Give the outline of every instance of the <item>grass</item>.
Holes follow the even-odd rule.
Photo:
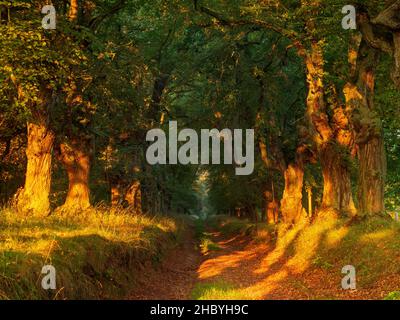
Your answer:
[[[228,237],[240,234],[245,235],[251,236],[256,242],[271,241],[275,236],[275,226],[262,223],[255,224],[246,219],[240,219],[224,215],[217,215],[208,217],[207,224],[212,226],[211,227],[220,231],[223,236]]]
[[[200,219],[195,222],[194,228],[195,230],[195,236],[199,243],[200,250],[202,254],[207,255],[210,251],[214,251],[221,250],[221,247],[217,244],[211,240],[211,234],[205,231],[205,225],[206,221]],[[209,222],[208,220],[207,223]]]
[[[366,288],[388,275],[400,274],[400,256],[398,253],[400,249],[400,224],[392,220],[379,217],[374,217],[356,224],[350,224],[345,220],[338,220],[328,228],[321,227],[322,223],[317,223],[315,228],[322,230],[319,237],[319,243],[315,243],[313,234],[318,231],[311,232],[312,225],[302,232],[296,244],[296,252],[302,249],[316,252],[325,266],[333,267],[335,269],[345,265],[353,265],[357,271],[357,283],[359,288]]]
[[[201,239],[200,246],[202,254],[206,254],[211,251],[216,251],[221,250],[221,247],[210,239],[206,237],[204,237]]]
[[[275,226],[269,226],[260,223],[256,225],[247,221],[224,216],[215,219],[220,225],[220,230],[226,235],[231,235],[236,233],[246,234],[253,238],[254,242],[264,241],[270,244],[272,248],[267,257],[272,262],[278,262],[281,257],[285,257],[282,268],[291,274],[305,277],[317,269],[333,279],[337,279],[338,286],[340,290],[340,279],[344,276],[341,272],[343,266],[350,265],[355,266],[357,277],[357,289],[368,291],[372,289],[383,292],[393,290],[385,299],[400,299],[399,288],[385,288],[384,283],[389,283],[383,280],[395,278],[400,274],[400,224],[388,217],[374,216],[357,222],[353,222],[346,219],[339,219],[329,215],[324,215],[324,218],[313,220],[305,219],[294,226],[279,224]],[[244,291],[230,287],[223,290],[217,286],[211,287],[203,294],[210,298],[213,291],[218,297],[226,291],[228,296],[234,296]]]
[[[229,283],[222,281],[207,283],[197,283],[193,289],[191,294],[191,298],[195,300],[232,300],[243,299],[243,294],[233,285]]]
[[[0,299],[95,299],[104,298],[108,299],[123,298],[131,290],[142,264],[149,260],[155,262],[159,261],[166,249],[177,242],[180,232],[180,223],[175,219],[164,217],[148,217],[144,215],[133,216],[122,210],[113,211],[106,208],[94,208],[72,217],[62,217],[56,214],[43,219],[31,217],[21,217],[12,210],[7,208],[0,211]],[[42,266],[49,264],[55,266],[57,278],[57,290],[46,290],[41,289]]]
[[[216,228],[220,231],[222,235],[226,236],[230,236],[243,233],[250,233],[253,228],[254,228],[254,224],[251,223],[247,220],[241,220],[227,216],[212,216],[206,221],[211,227]]]
[[[400,300],[400,291],[395,291],[390,293],[383,299],[386,300]]]

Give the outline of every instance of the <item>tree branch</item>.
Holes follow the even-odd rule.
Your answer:
[[[91,19],[88,26],[89,26],[90,29],[95,30],[96,30],[103,21],[107,18],[114,14],[115,14],[122,9],[123,9],[126,3],[126,0],[119,0],[116,4],[112,6],[109,10]]]
[[[222,15],[210,9],[203,6],[199,7],[197,3],[199,1],[194,0],[195,8],[200,12],[212,17],[217,20],[220,25],[232,27],[237,26],[258,26],[275,32],[287,38],[292,41],[293,45],[297,48],[299,55],[304,56],[306,51],[299,36],[296,32],[284,28],[276,24],[256,19],[252,20],[242,20],[244,19],[234,20],[222,16]]]
[[[365,40],[372,48],[380,50],[392,56],[394,51],[392,38],[387,34],[385,34],[384,30],[379,30],[378,26],[372,24],[367,14],[363,13],[358,16],[360,30]]]
[[[397,1],[387,8],[381,12],[380,12],[378,16],[372,20],[372,23],[381,25],[393,30],[400,30],[400,0],[397,0]]]

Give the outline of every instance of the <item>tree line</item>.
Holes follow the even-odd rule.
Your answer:
[[[103,200],[113,206],[127,206],[134,212],[165,213],[197,213],[207,210],[275,222],[281,220],[292,224],[307,214],[335,212],[339,216],[364,217],[383,213],[398,206],[398,178],[399,112],[396,107],[399,90],[399,28],[396,17],[400,9],[400,1],[354,1],[357,30],[344,30],[341,24],[344,1],[335,0],[273,1],[218,1],[52,0],[57,13],[57,29],[43,31],[41,9],[48,1],[0,1],[0,169],[2,202],[11,202],[18,211],[41,216],[48,215],[55,206],[61,212],[80,212]],[[255,170],[251,176],[235,176],[233,165],[151,166],[146,161],[146,133],[153,128],[167,128],[169,121],[177,121],[181,128],[238,128],[255,130],[256,148]],[[207,185],[207,205],[204,204],[202,183]]]

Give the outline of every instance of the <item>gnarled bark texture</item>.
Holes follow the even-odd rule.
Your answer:
[[[359,203],[360,211],[366,214],[370,214],[383,213],[385,209],[384,202],[384,190],[386,171],[386,156],[385,154],[383,138],[381,137],[375,137],[371,139],[366,143],[359,146],[358,156],[359,156],[360,175],[359,180],[360,180],[359,187]]]
[[[333,143],[327,143],[320,153],[320,158],[322,169],[322,173],[324,181],[324,189],[322,203],[322,208],[334,209],[339,212],[350,215],[354,215],[356,211],[352,195],[351,182],[350,174],[347,163],[342,152],[338,150],[339,146]]]
[[[347,102],[353,110],[353,120],[356,136],[357,151],[359,162],[359,170],[358,195],[360,214],[364,214],[369,215],[384,212],[384,188],[386,172],[386,157],[384,147],[382,127],[381,120],[374,107],[374,97],[375,69],[379,59],[379,55],[377,51],[369,46],[365,41],[362,41],[359,49],[355,81],[347,84],[344,91]]]
[[[71,209],[76,210],[84,210],[90,207],[89,194],[90,196],[89,185],[90,158],[87,152],[76,143],[76,142],[70,144],[64,143],[60,145],[61,155],[61,160],[68,174],[69,186],[67,196],[63,208],[67,210]]]
[[[342,213],[344,212],[354,214],[355,209],[352,195],[350,173],[348,163],[345,158],[349,150],[351,142],[351,134],[346,113],[342,110],[338,103],[332,106],[334,111],[334,115],[333,119],[329,119],[326,109],[326,105],[324,95],[324,61],[322,48],[317,44],[313,44],[311,52],[307,54],[305,58],[307,71],[308,96],[307,97],[307,114],[311,125],[313,141],[319,155],[324,183],[323,190],[323,197],[321,207],[322,211],[325,209],[333,209]]]
[[[48,215],[50,208],[49,198],[51,179],[51,174],[52,152],[54,140],[54,134],[49,130],[45,124],[41,124],[27,123],[27,138],[28,138],[26,151],[27,161],[26,177],[24,187],[17,196],[17,208],[22,211],[42,216]]]

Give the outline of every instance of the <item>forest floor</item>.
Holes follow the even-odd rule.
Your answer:
[[[390,292],[397,298],[400,287],[400,276],[398,272],[387,273],[364,279],[357,284],[357,290],[342,290],[341,285],[341,280],[345,275],[341,273],[340,262],[337,266],[326,261],[314,251],[312,256],[304,250],[300,255],[291,249],[289,245],[299,235],[294,233],[291,239],[287,238],[283,241],[273,242],[269,237],[258,239],[254,237],[248,232],[226,232],[214,226],[206,226],[199,239],[192,227],[187,230],[181,245],[173,249],[158,268],[148,268],[142,276],[142,281],[129,298],[134,299],[259,299],[267,300],[278,299],[384,299]],[[360,272],[361,277],[367,273]],[[364,266],[371,274],[371,270]]]

